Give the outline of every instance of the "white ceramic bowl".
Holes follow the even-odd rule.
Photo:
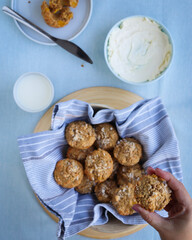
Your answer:
[[[33,73],[34,72],[30,72],[24,74],[18,78],[18,79],[15,83],[13,90],[13,96],[15,101],[20,108],[25,111],[30,112],[39,112],[47,108],[51,103],[53,99],[54,95],[54,88],[52,83],[46,76],[42,74],[37,72]]]
[[[144,85],[158,80],[162,78],[170,67],[172,62],[174,50],[173,47],[173,43],[172,38],[169,32],[165,26],[154,19],[150,17],[146,16],[132,16],[125,18],[116,23],[111,29],[107,35],[104,45],[104,55],[107,65],[113,74],[120,80],[130,84],[137,85]],[[124,21],[130,18],[134,18],[135,17],[142,17],[147,18],[157,23],[162,32],[164,32],[168,37],[169,42],[172,47],[172,52],[168,66],[160,73],[157,77],[150,81],[139,82],[129,81],[122,77],[111,67],[108,57],[108,47],[109,39],[111,34],[114,29],[119,27]]]

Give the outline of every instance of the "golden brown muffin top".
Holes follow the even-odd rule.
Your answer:
[[[120,215],[130,215],[134,213],[135,212],[132,208],[137,202],[135,196],[135,185],[128,183],[127,185],[123,185],[116,189],[113,196],[112,201],[112,203],[115,208]]]
[[[85,172],[89,178],[90,180],[94,180],[96,182],[102,182],[106,180],[111,174],[113,170],[113,161],[110,154],[106,151],[101,149],[97,149],[99,150],[95,150],[89,155],[88,155],[85,161]]]
[[[66,188],[72,188],[78,186],[81,182],[83,178],[83,168],[82,164],[75,160],[71,159],[63,159],[59,161],[56,164],[54,172],[54,178],[57,183],[58,184],[63,187]]]
[[[67,125],[65,132],[66,139],[69,145],[72,147],[79,149],[86,149],[92,146],[94,143],[96,139],[95,131],[92,126],[84,121],[74,121]]]
[[[103,123],[95,126],[96,138],[96,146],[105,150],[111,150],[115,147],[117,140],[118,142],[119,137],[117,132],[115,128],[112,124],[108,123]]]
[[[114,149],[114,157],[117,159],[120,164],[127,166],[132,166],[138,163],[140,160],[142,156],[142,148],[139,142],[133,138],[124,138],[117,142],[117,143]]]
[[[154,175],[144,175],[137,183],[135,191],[135,195],[138,202],[141,206],[147,210],[152,212],[156,210],[162,210],[168,204],[171,199],[171,191],[167,184],[165,180],[153,174]]]

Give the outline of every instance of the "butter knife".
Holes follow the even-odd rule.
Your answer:
[[[2,11],[13,18],[30,28],[44,36],[49,39],[50,39],[58,45],[63,48],[67,51],[83,60],[89,62],[87,63],[93,64],[93,62],[87,54],[78,46],[72,42],[65,40],[59,39],[52,36],[36,25],[18,13],[12,9],[6,6],[3,6]]]

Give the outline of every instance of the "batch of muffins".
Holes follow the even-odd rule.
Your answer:
[[[57,28],[63,27],[68,24],[73,17],[73,13],[70,9],[70,7],[75,8],[76,8],[78,4],[78,0],[49,0],[49,4],[44,0],[41,6],[41,12],[44,19],[45,23],[52,27]]]
[[[116,129],[113,123],[103,123],[92,126],[92,125],[83,121],[75,121],[68,124],[65,129],[65,135],[68,145],[66,156],[66,158],[59,161],[56,164],[54,172],[54,178],[57,184],[64,188],[75,188],[75,190],[81,194],[94,194],[100,203],[111,203],[116,210],[121,215],[130,215],[135,212],[132,208],[134,204],[139,204],[146,209],[150,211],[161,210],[168,204],[171,198],[171,191],[164,180],[154,175],[145,175],[143,168],[142,170],[141,162],[143,150],[139,141],[134,138],[120,138]]]

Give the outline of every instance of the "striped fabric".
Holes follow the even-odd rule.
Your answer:
[[[94,114],[92,107],[87,103],[76,100],[72,100],[67,102],[56,104],[53,112],[50,131],[42,132],[18,138],[20,152],[29,181],[35,193],[47,209],[59,217],[58,239],[63,239],[71,236],[90,226],[105,224],[108,220],[108,212],[112,213],[115,217],[125,224],[141,224],[145,223],[141,217],[137,214],[130,216],[122,216],[118,214],[110,204],[103,204],[99,203],[94,196],[89,194],[83,195],[79,194],[73,189],[65,189],[57,185],[53,177],[53,173],[56,162],[65,157],[66,143],[64,132],[65,128],[68,123],[77,120],[84,120],[94,124],[115,121],[120,137],[134,137],[140,141],[144,149],[143,167],[146,169],[148,166],[157,167],[170,172],[178,179],[182,182],[182,174],[177,140],[171,123],[164,106],[159,98],[153,99],[138,102],[127,108],[122,110],[103,109]],[[160,215],[166,216],[165,212],[161,210]]]

